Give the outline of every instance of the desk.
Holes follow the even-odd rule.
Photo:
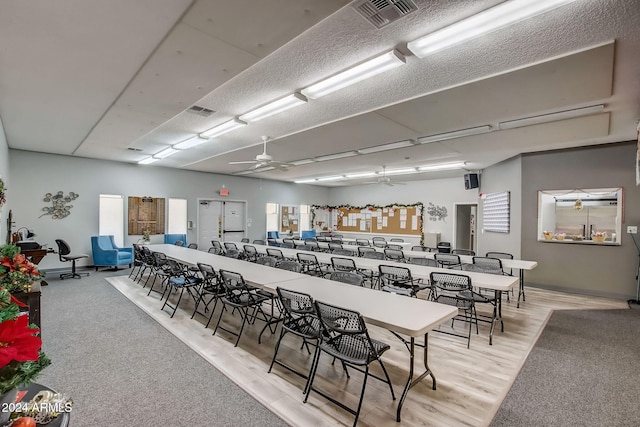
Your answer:
[[[54,253],[54,249],[48,248],[50,249],[40,248],[38,249],[22,249],[21,254],[25,255],[29,261],[30,261],[34,264],[38,265],[43,258],[49,253]],[[43,287],[49,284],[44,280],[40,281]]]
[[[428,375],[432,378],[434,390],[436,386],[436,379],[428,364],[428,332],[457,315],[459,310],[454,307],[424,300],[406,297],[361,287],[357,287],[299,273],[292,272],[173,245],[149,245],[149,250],[163,252],[167,256],[185,264],[194,265],[200,261],[211,265],[218,269],[222,268],[240,273],[246,280],[259,287],[273,293],[280,287],[310,294],[315,299],[359,311],[369,323],[410,337],[408,348],[410,356],[409,375],[397,409],[397,421],[400,421],[401,410],[409,389]],[[414,378],[415,338],[423,335],[425,340],[423,360],[425,372]],[[269,246],[253,245],[264,250]]]
[[[31,285],[31,292],[21,292],[13,293],[13,296],[21,302],[27,305],[29,314],[29,323],[35,323],[41,330],[40,300],[41,296],[41,292],[40,283],[36,282]]]

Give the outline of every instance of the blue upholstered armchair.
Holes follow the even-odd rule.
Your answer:
[[[164,243],[167,244],[174,244],[178,241],[182,242],[182,246],[187,246],[186,239],[186,234],[165,234],[164,237]]]
[[[99,236],[91,236],[93,261],[97,271],[99,266],[112,266],[117,270],[117,266],[129,264],[130,267],[133,262],[133,248],[120,248],[115,243],[113,235],[103,235]]]

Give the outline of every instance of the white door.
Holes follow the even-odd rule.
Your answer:
[[[245,237],[246,231],[245,211],[246,207],[246,203],[244,202],[224,201],[223,204],[223,241],[239,241]]]
[[[222,214],[222,202],[211,200],[199,200],[198,219],[198,244],[199,248],[206,249],[211,247],[211,240],[222,240],[222,223],[223,219]]]

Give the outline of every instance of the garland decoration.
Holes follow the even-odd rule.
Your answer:
[[[395,203],[384,205],[367,204],[363,206],[356,206],[348,204],[334,205],[311,205],[311,225],[315,224],[316,210],[325,210],[330,213],[337,209],[338,210],[344,209],[349,210],[362,210],[366,209],[370,211],[385,209],[392,209],[394,210],[407,207],[414,207],[419,208],[419,213],[421,220],[419,223],[420,245],[424,245],[424,203],[420,202],[410,204],[402,203]]]
[[[5,191],[6,189],[4,181],[0,178],[0,209],[6,202],[6,196]]]

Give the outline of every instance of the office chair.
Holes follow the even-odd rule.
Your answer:
[[[60,279],[73,278],[81,278],[82,274],[88,276],[90,273],[76,273],[76,260],[89,257],[85,254],[72,254],[69,246],[64,240],[60,239],[56,239],[55,241],[58,247],[58,252],[60,261],[65,262],[72,262],[72,269],[70,273],[64,273],[60,274]]]

